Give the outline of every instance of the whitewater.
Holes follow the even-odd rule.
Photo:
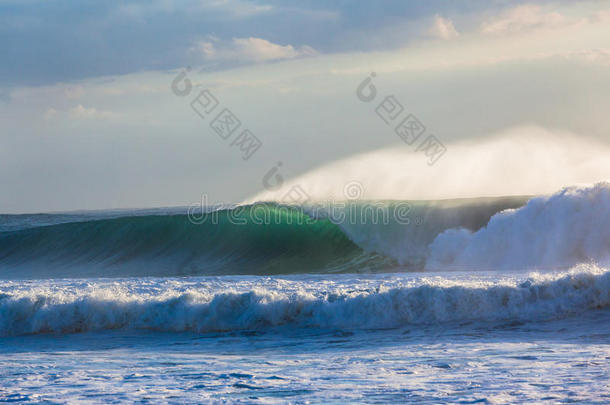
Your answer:
[[[184,208],[0,216],[0,399],[30,403],[48,402],[291,403],[372,403],[376,402],[457,403],[608,403],[610,395],[610,182],[586,185],[565,187],[549,195],[420,200],[366,200],[287,206],[273,201],[209,208],[197,212]]]

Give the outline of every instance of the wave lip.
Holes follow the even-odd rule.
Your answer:
[[[153,286],[148,290],[125,293],[117,290],[116,283],[88,292],[67,293],[61,290],[24,290],[0,295],[0,336],[47,333],[70,333],[107,330],[136,330],[212,332],[264,329],[287,326],[297,328],[394,328],[409,325],[421,325],[463,321],[534,321],[555,319],[610,306],[610,270],[584,265],[567,273],[552,275],[533,274],[525,281],[473,285],[466,282],[457,283],[446,280],[427,281],[420,285],[407,285],[391,288],[378,287],[366,289],[352,288],[329,290],[323,286],[315,290],[299,289],[291,291],[257,288],[239,292],[212,292],[208,290],[168,291]]]

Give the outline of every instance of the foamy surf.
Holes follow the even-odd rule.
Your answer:
[[[124,279],[119,282],[99,280],[48,281],[22,284],[7,282],[0,283],[0,336],[47,333],[69,333],[111,330],[146,330],[201,333],[249,330],[266,331],[277,327],[343,329],[372,329],[474,321],[540,321],[560,319],[607,307],[610,303],[610,269],[583,265],[566,272],[546,274],[452,278],[398,275],[360,279],[345,276],[331,279],[296,277],[285,279],[248,278],[158,279]]]
[[[506,210],[493,216],[487,225],[475,232],[464,228],[449,229],[438,235],[430,246],[426,264],[427,268],[447,269],[464,268],[475,269],[480,268],[500,270],[539,267],[551,268],[559,266],[572,266],[576,264],[589,262],[606,263],[610,262],[610,182],[601,182],[589,187],[568,187],[550,196],[532,198],[523,208]]]

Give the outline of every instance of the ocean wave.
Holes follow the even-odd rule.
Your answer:
[[[431,270],[524,270],[568,268],[579,263],[610,263],[610,182],[601,182],[591,186],[567,188],[551,196],[530,197],[501,197],[432,201],[354,201],[323,206],[284,206],[274,203],[262,203],[202,212],[200,216],[166,213],[151,215],[107,217],[37,226],[27,219],[13,220],[9,226],[13,229],[25,220],[26,228],[0,232],[0,278],[172,276],[249,274],[258,275],[314,273],[358,273]]]
[[[47,289],[21,287],[13,292],[6,287],[0,297],[0,336],[46,333],[70,333],[109,330],[136,330],[212,332],[247,330],[265,330],[278,327],[305,328],[395,328],[410,325],[424,325],[463,321],[534,321],[556,319],[610,306],[610,271],[592,266],[581,266],[569,272],[552,275],[531,274],[527,279],[488,283],[444,280],[436,278],[414,285],[409,284],[387,287],[382,284],[367,288],[345,285],[340,288],[330,288],[323,282],[315,288],[305,288],[306,281],[301,281],[303,288],[287,289],[257,287],[244,291],[225,291],[212,288],[189,288],[185,290],[156,285],[134,290],[123,290],[119,282],[96,286],[92,289],[78,287],[69,292],[64,288]]]
[[[261,203],[198,213],[127,216],[112,218],[104,217],[33,227],[29,221],[24,229],[0,232],[0,278],[18,278],[220,275],[225,274],[289,274],[309,272],[371,272],[394,268],[400,264],[417,270],[422,267],[427,245],[443,230],[458,226],[477,229],[484,225],[494,213],[506,208],[522,205],[526,198],[503,198],[419,202],[354,202],[347,204],[299,207],[284,206],[273,203]]]

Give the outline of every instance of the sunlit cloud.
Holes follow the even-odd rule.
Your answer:
[[[521,5],[508,10],[483,22],[481,26],[481,32],[485,34],[499,34],[511,32],[516,32],[539,28],[551,28],[560,27],[569,22],[563,15],[555,11],[549,11],[538,5]]]
[[[252,62],[257,63],[269,61],[274,61],[316,55],[317,53],[314,49],[306,45],[295,49],[292,45],[280,45],[261,38],[250,37],[246,38],[234,38],[230,41],[222,41],[214,37],[209,38],[198,42],[191,50],[200,53],[203,57],[205,61],[238,62]]]
[[[116,113],[109,111],[99,110],[93,107],[85,107],[81,104],[77,105],[69,110],[70,115],[77,118],[98,119],[103,119],[116,117],[117,115]]]
[[[456,37],[459,35],[453,24],[454,23],[450,20],[437,15],[435,16],[433,24],[430,30],[430,34],[441,39],[448,40]]]

